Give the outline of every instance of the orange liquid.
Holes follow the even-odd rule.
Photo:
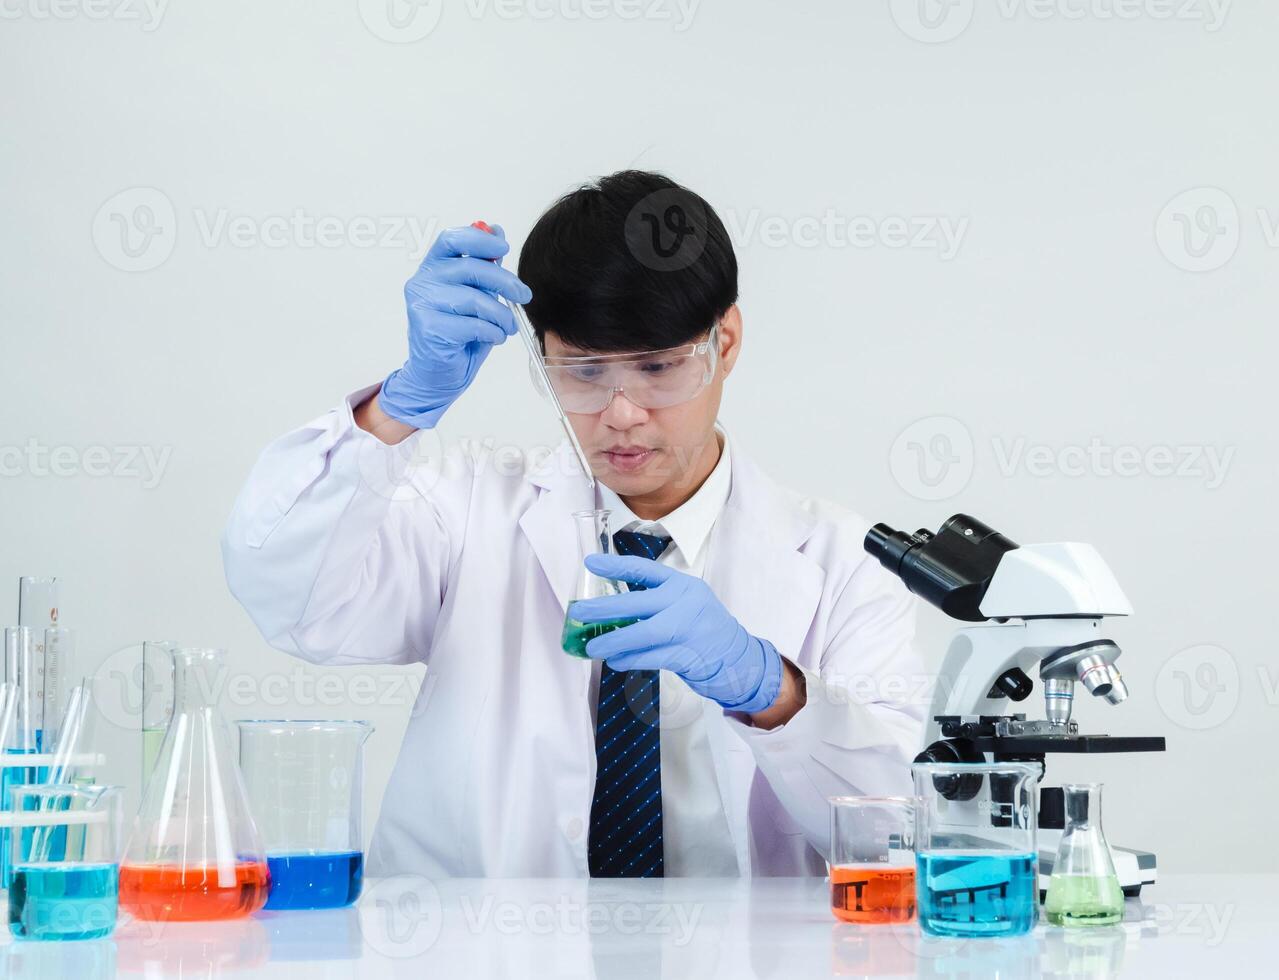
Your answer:
[[[831,867],[831,893],[832,909],[836,917],[846,922],[863,923],[898,923],[907,922],[914,919],[916,908],[915,872],[913,868],[838,867]]]
[[[240,861],[225,881],[220,877],[216,866],[197,866],[184,868],[176,865],[122,865],[119,872],[119,904],[139,919],[167,921],[201,921],[238,918],[250,915],[263,907],[269,894],[269,871],[265,862]]]

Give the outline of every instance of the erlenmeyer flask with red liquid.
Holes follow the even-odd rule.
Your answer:
[[[230,732],[215,705],[225,661],[224,650],[177,647],[174,651],[174,710],[119,869],[119,904],[140,919],[174,921],[231,919],[249,915],[263,907],[269,894],[269,873],[262,844],[250,811]]]

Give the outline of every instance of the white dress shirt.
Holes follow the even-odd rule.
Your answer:
[[[740,873],[716,775],[702,707],[702,697],[691,690],[679,676],[663,669],[659,674],[661,740],[662,826],[665,876],[735,876]],[[671,536],[672,542],[659,560],[673,569],[702,578],[713,541],[713,530],[731,490],[731,463],[729,443],[723,431],[717,428],[722,444],[721,456],[710,475],[691,498],[659,521],[641,521],[612,490],[597,482],[598,505],[610,510],[610,529]],[[593,676],[592,691],[598,692],[599,668]]]

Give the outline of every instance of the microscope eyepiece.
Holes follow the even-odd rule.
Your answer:
[[[983,523],[963,514],[957,514],[948,519],[935,534],[923,529],[911,534],[895,530],[884,523],[875,524],[867,533],[863,547],[887,569],[902,579],[907,588],[957,619],[978,622],[985,620],[978,607],[1003,554],[1017,547],[1016,543]]]
[[[913,535],[895,530],[885,523],[877,523],[868,531],[864,543],[865,550],[880,561],[883,566],[895,574],[900,575],[901,564],[906,555],[912,550],[925,544],[934,537],[930,532],[921,529]]]

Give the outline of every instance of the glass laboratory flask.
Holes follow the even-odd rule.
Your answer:
[[[570,612],[566,614],[561,641],[562,649],[571,656],[587,659],[585,648],[589,640],[618,628],[635,623],[635,619],[621,619],[587,624],[571,617],[571,601],[617,594],[622,590],[617,583],[592,573],[582,562],[590,554],[612,554],[612,540],[609,525],[610,511],[605,509],[574,512],[575,521],[580,551],[577,587],[570,601]]]
[[[50,784],[14,789],[12,813],[0,814],[0,820],[14,832],[14,868],[9,890],[9,927],[15,938],[39,940],[75,940],[101,938],[115,929],[117,910],[117,864],[120,846],[121,787]]]
[[[1022,763],[917,763],[912,766],[916,800],[915,819],[918,915],[922,930],[931,935],[949,937],[1015,936],[1029,932],[1036,922],[1038,906],[1036,830],[1037,826],[1036,784],[1042,773],[1041,765]]]
[[[1101,784],[1065,784],[1063,788],[1066,822],[1049,881],[1045,903],[1045,916],[1050,924],[1069,927],[1114,925],[1121,921],[1123,914],[1123,895],[1101,824]]]
[[[139,919],[179,921],[229,919],[248,915],[262,908],[268,896],[269,873],[258,832],[251,814],[230,733],[215,705],[218,676],[225,664],[225,650],[182,648],[174,650],[174,709],[119,870],[119,904]]]
[[[363,745],[374,728],[365,721],[263,721],[238,721],[240,736],[240,762],[251,808],[257,813],[271,879],[267,910],[342,908],[351,904],[360,896],[363,867],[363,835],[361,830]]]

